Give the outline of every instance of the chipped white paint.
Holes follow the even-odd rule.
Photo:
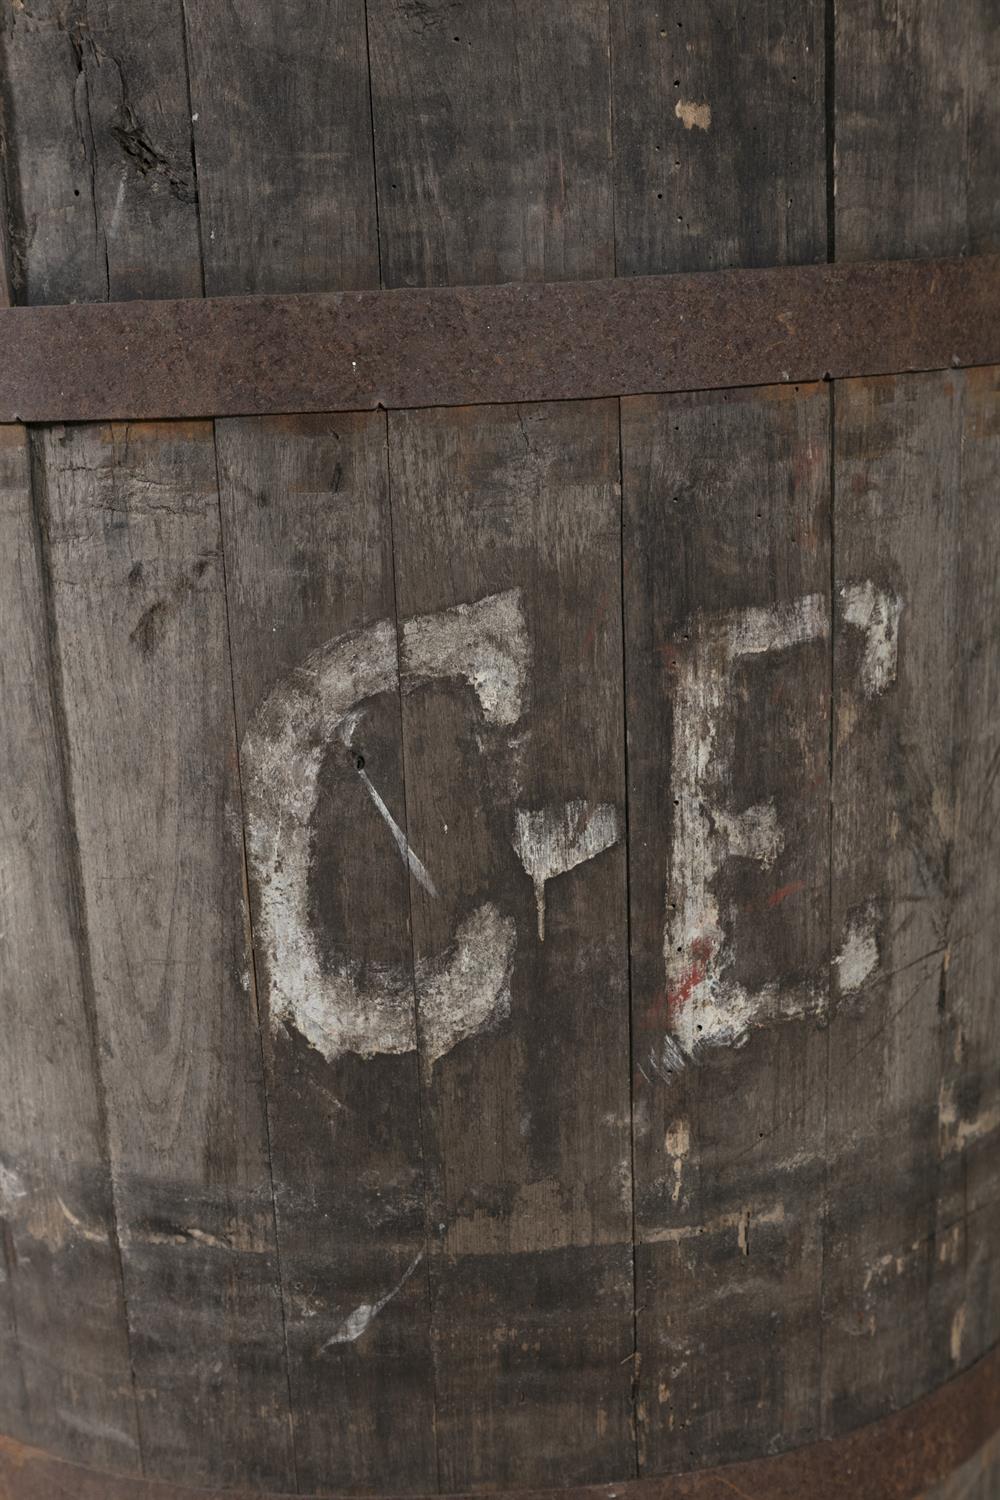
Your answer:
[[[709,1221],[649,1229],[640,1233],[639,1242],[645,1244],[670,1243],[682,1243],[689,1239],[696,1239],[712,1233],[736,1231],[737,1241],[745,1234],[748,1221],[748,1212],[746,1209],[727,1213]],[[785,1222],[784,1204],[779,1203],[752,1212],[753,1222],[763,1226],[781,1225]]]
[[[821,594],[811,594],[791,601],[771,606],[747,608],[719,618],[716,627],[725,644],[728,663],[733,664],[746,657],[786,650],[816,639],[824,639],[829,632],[825,599]]]
[[[356,1342],[367,1329],[373,1320],[400,1291],[412,1275],[423,1258],[423,1251],[419,1251],[394,1287],[374,1303],[362,1303],[345,1318],[334,1333],[319,1349],[320,1354],[335,1345]]]
[[[526,872],[533,882],[536,900],[538,937],[543,942],[545,937],[545,883],[593,858],[616,843],[619,836],[618,813],[612,804],[601,804],[591,810],[583,799],[575,799],[562,805],[534,811],[516,809],[513,846]]]
[[[26,1197],[27,1192],[18,1173],[0,1162],[0,1215],[9,1216],[15,1212],[18,1201]]]
[[[678,100],[675,106],[675,115],[683,124],[686,130],[697,128],[706,131],[710,128],[712,116],[710,103]]]
[[[449,677],[463,678],[474,688],[487,722],[512,726],[521,715],[530,651],[519,589],[403,622],[401,637],[402,690],[409,691],[422,682]]]
[[[683,1118],[672,1122],[665,1132],[665,1149],[672,1162],[673,1180],[671,1198],[675,1204],[680,1200],[683,1183],[684,1165],[690,1151],[690,1129],[689,1122]]]
[[[828,634],[824,597],[811,594],[786,604],[743,610],[698,622],[689,647],[678,651],[672,756],[674,809],[663,945],[669,1030],[662,1055],[650,1055],[650,1065],[662,1076],[672,1075],[700,1046],[741,1041],[755,1018],[762,1014],[802,1014],[816,1006],[816,992],[809,986],[781,994],[775,984],[752,994],[731,975],[735,959],[712,883],[725,860],[741,856],[770,869],[782,850],[782,837],[773,804],[759,804],[734,812],[709,798],[709,788],[726,784],[725,765],[717,741],[734,735],[730,684],[733,670],[740,660],[770,652],[786,650]]]
[[[903,604],[900,598],[877,588],[870,580],[842,587],[840,593],[844,621],[862,630],[866,636],[862,668],[862,680],[867,696],[874,697],[887,689],[895,679],[897,666],[899,627]]]
[[[843,994],[852,994],[859,990],[879,964],[879,951],[873,914],[869,911],[851,920],[842,946],[834,961],[839,992]]]
[[[481,904],[460,924],[453,947],[440,957],[419,961],[415,971],[422,1060],[430,1066],[462,1039],[492,1028],[510,1015],[510,984],[516,945],[516,928],[512,917],[502,915],[492,902]]]
[[[527,633],[518,590],[403,622],[399,645],[403,677],[397,671],[397,629],[388,619],[325,644],[272,690],[245,733],[242,750],[248,859],[260,893],[256,936],[267,965],[272,1024],[292,1026],[330,1060],[348,1051],[367,1057],[417,1048],[413,974],[403,966],[360,964],[345,953],[332,962],[322,961],[309,916],[309,875],[313,856],[311,827],[323,758],[335,737],[349,745],[365,700],[398,688],[408,692],[431,680],[457,678],[471,685],[486,723],[513,724],[521,713],[529,656]],[[420,962],[415,974],[416,1008],[421,1015],[421,1054],[431,1064],[459,1041],[503,1018],[509,1012],[509,985],[516,935],[513,922],[487,901],[459,926],[454,944],[442,954]],[[433,883],[369,779],[363,780],[410,870],[434,893]]]

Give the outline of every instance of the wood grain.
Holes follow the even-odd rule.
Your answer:
[[[414,1273],[358,1339],[337,1341],[354,1308],[372,1307],[397,1284],[424,1244],[424,1194],[415,1055],[326,1058],[271,1013],[267,953],[257,946],[297,1476],[305,1491],[332,1485],[404,1492],[433,1489],[436,1483],[426,1272]],[[364,4],[349,0],[322,9],[300,3],[275,11],[256,0],[220,7],[186,0],[206,288],[210,294],[348,289],[379,284],[378,252]],[[271,691],[303,665],[310,652],[342,634],[394,616],[383,416],[217,423],[230,603],[237,726],[241,737]],[[366,971],[410,960],[405,875],[389,833],[340,739],[328,748],[312,830],[315,849],[310,901],[326,965],[356,953]],[[398,814],[402,808],[398,695],[383,693],[367,707],[363,739],[369,777]],[[232,69],[241,84],[219,95],[219,71]],[[354,860],[343,857],[344,834],[358,838]]]
[[[899,602],[898,663],[877,702],[864,689],[863,639],[839,626],[834,797],[835,929],[869,923],[878,951],[862,989],[843,1006],[831,1031],[830,1169],[844,1185],[840,1210],[828,1220],[825,1425],[835,1431],[919,1396],[980,1355],[1000,1334],[995,1255],[1000,1088],[996,1074],[996,890],[985,872],[993,868],[998,602],[996,593],[993,488],[999,434],[996,370],[846,383],[837,391],[836,566],[841,610],[862,567]]]
[[[955,1305],[948,1337],[954,1362],[969,1363],[1000,1337],[1000,1092],[1000,1011],[996,999],[996,976],[1000,962],[1000,892],[990,874],[1000,868],[1000,785],[997,780],[1000,763],[1000,598],[997,563],[996,477],[1000,460],[1000,372],[996,368],[965,372],[960,382],[961,512],[956,543],[957,591],[955,701],[953,904],[949,929],[950,949],[946,999],[952,1048],[939,1107],[939,1149],[960,1150],[965,1261],[964,1299]]]
[[[13,226],[11,270],[17,301],[31,304],[200,295],[196,178],[193,161],[180,0],[159,4],[151,0],[41,0],[28,6],[7,0],[0,9],[0,42],[4,66],[8,193]]]
[[[258,939],[258,969],[270,1084],[271,1134],[284,1279],[298,1474],[304,1491],[328,1487],[427,1492],[437,1487],[427,1277],[422,1265],[354,1339],[336,1339],[354,1308],[376,1305],[425,1251],[425,1198],[416,1051],[364,1057],[352,1052],[329,1060],[271,1008],[269,957]],[[384,621],[395,621],[383,414],[218,423],[237,715],[241,738],[272,690],[295,677],[316,648]],[[364,694],[350,746],[332,733],[322,752],[321,798],[312,816],[311,907],[326,965],[335,968],[353,957],[363,977],[387,966],[405,972],[413,1016],[411,949],[405,867],[366,786],[373,786],[401,820],[403,811],[399,702],[394,660],[390,690]],[[253,891],[255,922],[265,892]]]
[[[824,386],[626,400],[622,404],[626,587],[625,592],[637,1284],[638,1422],[641,1473],[730,1461],[807,1440],[816,1434],[820,1330],[820,1217],[823,1187],[825,1016],[828,949],[829,524],[827,391]],[[801,609],[813,626],[791,645],[783,621]],[[757,647],[733,654],[727,643],[744,637]],[[747,1010],[745,1028],[731,1021]]]
[[[480,601],[506,601],[476,666],[456,679],[456,666],[420,667],[419,642],[403,630],[403,739],[408,837],[436,887],[410,878],[428,1168],[432,1176],[433,1329],[441,1485],[446,1492],[476,1484],[548,1484],[628,1474],[634,1461],[629,1414],[632,1343],[631,1212],[617,410],[607,402],[391,415],[390,472],[400,619],[451,611],[455,630]],[[453,951],[488,909],[511,945],[499,962],[505,992],[485,1026],[444,1052],[434,1048],[435,986],[420,979],[439,954]],[[490,946],[478,934],[465,950],[472,969],[489,964]]]
[[[242,847],[229,666],[212,430],[209,424],[51,429],[37,438],[38,496],[45,516],[47,556],[88,947],[100,1043],[143,1450],[151,1470],[168,1477],[287,1486],[291,1478],[287,1395],[256,1012],[242,976],[249,962],[241,905]],[[193,1446],[192,1431],[212,1434]]]
[[[988,555],[994,527],[984,504],[985,473],[995,461],[994,376],[978,373],[845,383],[836,397],[835,565],[843,610],[855,576],[865,567],[884,594],[899,599],[898,666],[883,694],[865,694],[859,633],[839,627],[834,796],[835,932],[867,921],[877,943],[877,964],[831,1030],[830,1151],[833,1178],[856,1185],[828,1220],[824,1426],[830,1432],[919,1395],[973,1358],[997,1336],[997,1300],[987,1245],[995,1234],[995,1080],[984,1059],[995,1054],[995,1017],[982,978],[995,967],[991,884],[971,875],[974,858],[989,863],[988,775],[995,731],[987,704],[995,667],[996,604]],[[997,31],[982,6],[915,5],[894,18],[863,2],[838,9],[836,56],[836,255],[845,259],[975,252],[996,241]],[[878,897],[865,907],[865,887]]]
[[[345,290],[378,285],[378,255],[364,5],[361,0],[335,0],[320,7],[301,0],[275,7],[260,0],[232,0],[223,7],[208,0],[183,0],[188,33],[206,292],[210,295],[317,290]],[[234,87],[219,87],[225,76],[237,80]]]
[[[528,279],[567,279],[612,275],[614,266],[607,4],[597,0],[575,0],[559,6],[521,6],[512,0],[482,6],[470,0],[371,0],[368,6],[383,285],[387,286],[476,284]]]
[[[836,587],[832,922],[837,1013],[831,1029],[828,1146],[832,1199],[826,1226],[824,1426],[827,1433],[871,1419],[919,1396],[950,1373],[950,1321],[962,1299],[961,1165],[941,1147],[940,1094],[951,1043],[948,993],[953,887],[955,621],[958,609],[956,547],[961,521],[958,377],[918,376],[839,384],[836,391],[835,583]]]
[[[645,0],[611,0],[617,274],[633,275],[814,262],[826,257],[826,208],[824,106],[824,0],[786,0],[765,7],[739,6],[723,0],[700,6],[661,6]]]
[[[838,0],[835,49],[836,255],[842,261],[974,253],[997,244],[1000,117],[996,84],[1000,71],[1000,32],[990,0],[975,0],[957,7],[938,0],[886,8],[877,0]]]
[[[28,438],[24,428],[0,427],[0,493],[4,579],[0,594],[4,650],[0,672],[5,710],[0,723],[0,762],[5,793],[0,809],[0,985],[6,1041],[0,1052],[0,1211],[4,1254],[0,1306],[5,1314],[0,1381],[0,1427],[88,1461],[137,1471],[139,1451],[103,1120],[87,992],[78,949],[79,919],[71,830],[67,821],[57,715],[50,693],[51,662],[37,533],[31,505]]]

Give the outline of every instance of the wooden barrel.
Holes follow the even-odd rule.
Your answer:
[[[0,1225],[0,1495],[166,1498],[189,1490],[394,1495],[591,1487],[595,1497],[999,1495],[1000,1364],[1000,717],[1000,338],[967,285],[1000,291],[1000,32],[993,0],[773,0],[765,5],[441,0],[2,0],[3,360],[19,373],[0,430]]]

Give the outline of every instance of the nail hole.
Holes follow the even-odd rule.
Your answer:
[[[359,771],[363,770],[365,766],[365,760],[363,756],[358,756],[356,760],[356,766]]]

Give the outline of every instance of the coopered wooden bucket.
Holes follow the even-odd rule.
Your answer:
[[[1000,1091],[1000,578],[1000,30],[992,1],[777,0],[765,7],[448,0],[1,1],[6,385],[0,372],[0,857],[0,1496],[164,1496],[203,1491],[397,1494],[589,1487],[598,1496],[1000,1496]]]

